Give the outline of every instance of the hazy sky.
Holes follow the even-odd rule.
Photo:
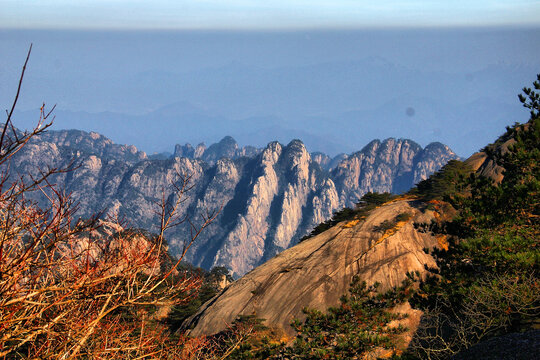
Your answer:
[[[261,29],[332,28],[423,26],[501,26],[540,25],[540,0],[331,0],[152,0],[0,0],[0,28],[125,29]]]

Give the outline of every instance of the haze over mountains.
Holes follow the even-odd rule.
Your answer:
[[[262,147],[274,139],[286,143],[295,138],[303,139],[311,151],[321,151],[331,155],[355,151],[373,138],[412,138],[424,146],[435,140],[449,145],[461,156],[468,156],[497,135],[520,110],[514,99],[524,83],[536,73],[540,59],[538,46],[533,45],[540,32],[536,29],[473,29],[431,30],[422,32],[412,30],[318,31],[264,33],[160,32],[63,32],[1,31],[0,40],[6,54],[24,53],[25,42],[34,41],[34,51],[24,85],[25,96],[20,102],[19,126],[33,124],[42,101],[58,105],[55,129],[80,129],[102,133],[119,143],[133,144],[149,153],[170,150],[176,142],[215,143],[228,133],[241,144]],[[20,66],[18,58],[1,56],[0,86],[2,107],[10,101]]]
[[[118,145],[100,134],[73,130],[69,131],[50,131],[34,139],[13,158],[12,176],[33,173],[48,166],[62,168],[74,163],[76,170],[55,175],[50,181],[71,195],[78,207],[77,215],[86,218],[102,211],[104,216],[116,214],[127,220],[129,226],[156,231],[159,220],[156,203],[164,196],[171,202],[175,200],[172,184],[178,181],[177,173],[191,175],[193,187],[182,204],[182,212],[189,215],[195,223],[199,223],[206,211],[221,209],[220,214],[191,247],[186,259],[194,264],[208,269],[217,265],[229,267],[235,275],[242,275],[283,250],[295,244],[318,224],[330,218],[335,210],[354,205],[364,193],[371,191],[401,193],[458,156],[448,147],[440,143],[433,143],[423,148],[412,140],[403,139],[373,140],[358,152],[333,158],[321,153],[310,154],[301,140],[294,140],[285,145],[273,141],[263,148],[239,147],[233,138],[227,137],[207,148],[203,146],[177,145],[173,157],[152,160],[134,146]],[[168,234],[172,255],[181,252],[185,236],[190,230],[185,223]],[[47,204],[47,199],[41,192],[34,192],[36,200]]]

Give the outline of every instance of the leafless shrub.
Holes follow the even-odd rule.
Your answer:
[[[42,105],[40,118],[33,130],[21,132],[13,126],[12,118],[31,51],[30,47],[21,75],[16,95],[0,134],[0,291],[0,358],[57,358],[62,359],[85,358],[107,359],[152,358],[198,358],[201,348],[207,345],[204,339],[184,339],[172,341],[165,328],[151,319],[152,308],[184,302],[201,286],[201,279],[196,276],[178,271],[178,266],[189,248],[203,230],[215,219],[217,212],[208,212],[199,224],[192,223],[190,219],[179,215],[178,209],[190,187],[190,177],[184,175],[174,186],[174,201],[160,201],[160,231],[151,238],[123,231],[117,231],[115,236],[107,236],[107,231],[122,230],[121,224],[105,223],[94,218],[85,220],[75,219],[76,206],[71,198],[48,181],[51,175],[70,170],[52,168],[40,171],[38,175],[15,179],[10,173],[9,160],[33,138],[51,126],[50,115]],[[191,230],[184,245],[184,251],[176,261],[168,258],[164,244],[167,230],[187,220]],[[29,198],[34,191],[43,193],[48,201],[46,206],[40,206]]]

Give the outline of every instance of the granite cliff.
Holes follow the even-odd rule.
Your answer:
[[[428,233],[419,231],[412,225],[416,222],[428,222],[436,216],[433,211],[427,210],[421,202],[406,199],[388,203],[372,211],[368,217],[361,221],[356,220],[344,222],[281,253],[230,285],[219,295],[207,303],[191,318],[183,326],[191,328],[190,335],[213,334],[223,330],[240,315],[255,315],[266,320],[265,324],[281,328],[293,336],[294,332],[290,325],[293,319],[306,317],[301,310],[305,307],[323,309],[338,303],[341,296],[347,292],[353,275],[358,275],[360,279],[370,284],[380,282],[383,290],[400,285],[405,278],[407,271],[425,272],[424,264],[433,267],[436,261],[422,249],[437,246],[437,239]],[[408,220],[397,223],[392,231],[382,233],[374,230],[376,226],[403,213],[410,215]],[[418,321],[419,317],[413,309],[401,309],[411,314],[411,321]]]
[[[295,244],[317,224],[329,218],[335,210],[352,205],[365,193],[371,191],[402,192],[438,169],[449,160],[458,157],[446,146],[435,142],[424,148],[410,140],[398,139],[375,140],[358,152],[331,159],[323,154],[310,154],[302,142],[296,139],[285,146],[274,141],[262,149],[240,147],[230,136],[208,147],[201,143],[195,148],[188,144],[176,146],[173,156],[165,159],[151,159],[133,146],[117,145],[110,140],[96,133],[69,130],[65,131],[50,131],[34,140],[13,159],[13,174],[27,174],[49,167],[76,167],[75,171],[55,175],[50,181],[70,193],[79,206],[78,215],[84,217],[100,212],[106,215],[117,214],[127,220],[130,226],[154,230],[158,221],[155,203],[164,196],[172,201],[172,184],[178,180],[178,174],[190,174],[193,187],[188,193],[182,209],[197,224],[206,210],[222,209],[218,217],[191,248],[186,259],[196,265],[208,268],[219,265],[227,266],[237,275],[243,275],[255,267]],[[168,235],[171,253],[181,252],[186,227],[178,227]],[[47,201],[44,195],[36,192],[35,197],[38,201]]]

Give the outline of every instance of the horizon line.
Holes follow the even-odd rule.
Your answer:
[[[419,25],[370,25],[360,26],[356,25],[346,26],[285,26],[277,28],[275,27],[229,27],[231,26],[215,27],[42,27],[28,27],[20,26],[12,27],[10,26],[4,27],[0,24],[0,31],[60,31],[87,32],[177,32],[212,32],[233,33],[237,32],[270,33],[303,32],[303,31],[316,32],[368,31],[423,30],[540,30],[540,23],[521,24],[509,23],[504,24],[447,24],[435,25],[431,24]]]

